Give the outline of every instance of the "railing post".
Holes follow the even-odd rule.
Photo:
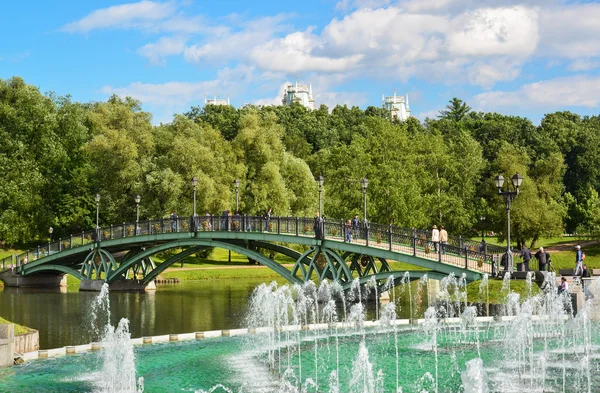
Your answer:
[[[390,252],[392,249],[392,225],[390,222],[388,230],[389,248]]]
[[[126,227],[125,222],[123,222],[122,227],[122,238],[124,238],[128,236],[126,231]]]
[[[84,239],[85,239],[84,235],[84,231],[82,231],[81,234],[81,245],[84,245]]]
[[[412,228],[412,240],[413,256],[416,256],[416,232],[415,228]]]
[[[73,237],[74,236],[70,235],[70,247],[68,248],[73,248]]]
[[[442,248],[443,246],[441,242],[442,241],[438,242],[438,260],[441,264],[442,260]]]
[[[369,226],[367,222],[365,222],[365,231],[366,237],[365,235],[366,241],[366,246],[369,246]]]
[[[38,244],[37,248],[36,259],[39,259],[40,255],[40,247]]]
[[[109,228],[110,234],[110,238],[112,241],[113,237],[113,224],[110,224],[110,230]]]
[[[468,269],[468,247],[466,247],[464,248],[465,256],[465,269]]]
[[[280,216],[278,216],[277,219],[277,234],[280,234],[280,225],[281,227],[280,223],[281,224],[280,220]]]
[[[62,238],[59,238],[58,248],[59,252],[62,251]]]
[[[165,233],[164,222],[164,217],[161,217],[161,233]]]
[[[295,220],[296,225],[296,229],[295,231],[297,237],[299,234],[299,217],[296,217]]]
[[[148,234],[151,234],[152,233],[151,220],[148,220]],[[196,229],[197,231],[197,228]]]

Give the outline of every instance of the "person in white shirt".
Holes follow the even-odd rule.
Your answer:
[[[438,250],[438,244],[440,240],[440,233],[436,225],[433,225],[433,227],[431,237],[431,241],[432,241],[435,252],[439,251]]]

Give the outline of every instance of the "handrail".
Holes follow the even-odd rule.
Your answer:
[[[227,231],[237,231],[248,232],[265,231],[280,234],[315,237],[314,219],[305,217],[287,217],[274,216],[269,218],[258,216],[239,215],[227,216],[203,215],[205,216],[166,218],[116,224],[94,230],[85,231],[39,246],[35,249],[19,254],[9,256],[0,260],[0,271],[25,265],[30,262],[62,251],[87,245],[98,241],[116,239],[159,233],[210,231],[218,232]],[[415,255],[420,252],[432,259],[432,250],[440,255],[434,258],[442,262],[447,261],[446,254],[465,258],[465,265],[468,266],[468,260],[477,260],[479,264],[494,265],[494,254],[502,254],[505,248],[449,235],[447,245],[431,242],[430,232],[425,230],[411,229],[382,224],[361,222],[358,228],[346,225],[346,220],[322,219],[322,238],[346,240],[345,234],[350,230],[352,239],[364,241],[365,245],[370,245],[381,248],[383,243],[391,250],[403,251]]]

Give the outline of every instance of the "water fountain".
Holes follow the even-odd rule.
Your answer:
[[[311,393],[316,392],[343,393],[460,393],[559,392],[567,393],[599,391],[600,378],[595,371],[600,367],[599,330],[593,319],[595,309],[591,300],[574,317],[566,294],[558,294],[551,277],[541,293],[521,298],[510,291],[510,276],[504,278],[506,304],[502,315],[495,318],[478,316],[484,314],[468,302],[464,278],[450,275],[440,284],[440,298],[420,313],[420,302],[413,303],[409,277],[395,287],[393,278],[388,279],[382,290],[389,290],[391,302],[383,306],[366,302],[378,287],[371,284],[365,288],[354,282],[346,294],[338,283],[292,285],[263,284],[255,289],[249,305],[247,325],[254,334],[143,346],[132,349],[126,321],[105,330],[102,355],[91,353],[61,358],[52,363],[36,361],[15,369],[14,375],[0,374],[0,390],[54,383],[60,391],[139,391],[134,361],[148,391],[181,390],[203,393]],[[104,386],[81,378],[82,368],[106,379]],[[422,277],[416,284],[415,298],[424,298],[428,280]],[[401,296],[410,310],[411,320],[399,320]],[[479,304],[488,297],[487,278],[481,283]],[[101,293],[98,299],[98,309],[109,309],[108,305],[100,307],[109,295]],[[600,285],[591,285],[590,291],[600,299]]]

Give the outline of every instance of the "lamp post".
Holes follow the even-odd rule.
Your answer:
[[[193,217],[196,217],[196,189],[198,181],[196,177],[195,176],[192,178],[193,192]]]
[[[510,209],[512,200],[519,194],[519,188],[522,184],[523,178],[518,172],[511,179],[514,190],[511,190],[510,184],[507,183],[506,189],[502,189],[505,181],[503,175],[497,175],[494,180],[497,188],[498,188],[498,193],[504,197],[506,201],[507,219],[507,247],[505,271],[513,272],[513,262],[510,244]]]
[[[483,223],[485,222],[486,217],[482,215],[479,219],[480,219],[480,227],[482,238],[482,244],[485,243],[485,238],[484,240],[485,235],[485,231],[483,227]]]
[[[368,179],[364,178],[359,182],[361,182],[363,193],[363,219],[366,226],[367,220],[367,200],[366,195],[368,184]]]
[[[96,240],[99,241],[99,210],[100,194],[96,194],[95,198],[96,204]]]
[[[236,213],[239,214],[239,189],[240,183],[239,179],[236,178],[233,182],[234,186],[235,186],[236,200]]]
[[[321,174],[317,179],[318,188],[319,196],[319,216],[322,217],[322,191],[324,180],[323,176]]]
[[[136,195],[134,199],[136,204],[136,228],[135,230],[137,235],[139,224],[139,212],[141,197],[138,193],[138,195]]]

